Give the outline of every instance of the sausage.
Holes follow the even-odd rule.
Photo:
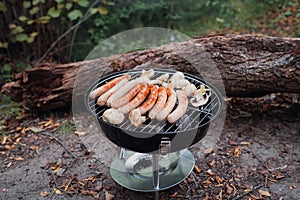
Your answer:
[[[103,85],[97,88],[90,92],[89,97],[93,99],[97,98],[98,97],[102,94],[104,93],[113,87],[122,80],[125,79],[130,80],[131,76],[132,75],[126,74],[125,75],[115,78]]]
[[[163,87],[159,87],[158,90],[158,97],[157,101],[155,105],[149,113],[149,115],[148,115],[150,119],[154,119],[156,116],[161,110],[165,104],[167,100],[167,93],[165,88]]]
[[[148,77],[141,77],[130,81],[126,84],[125,84],[116,92],[112,95],[110,97],[107,101],[107,106],[111,106],[112,102],[116,101],[117,100],[125,95],[134,87],[138,84],[141,83],[146,83],[150,81]]]
[[[125,84],[129,81],[126,79],[124,79],[122,80],[109,90],[107,91],[98,98],[97,103],[99,106],[103,106],[107,101],[109,97],[119,89]]]
[[[150,88],[150,93],[146,101],[140,106],[138,108],[143,116],[143,114],[144,114],[151,109],[154,105],[157,99],[158,95],[158,89],[155,85],[151,85],[149,86]]]
[[[125,105],[125,104],[129,103],[132,98],[136,96],[139,91],[144,87],[144,85],[140,83],[141,84],[136,85],[131,91],[124,96],[117,100],[111,103],[111,107],[114,108],[118,108]]]
[[[188,106],[188,100],[186,94],[181,90],[177,90],[176,93],[178,100],[178,105],[176,109],[173,112],[168,115],[167,119],[169,123],[173,123],[182,117],[186,111]]]
[[[132,110],[138,106],[144,101],[147,96],[149,92],[149,84],[144,84],[144,86],[136,97],[135,97],[127,104],[119,108],[118,107],[118,111],[123,112],[121,113],[126,114],[128,113]]]
[[[168,99],[166,103],[163,107],[161,111],[161,112],[158,113],[156,117],[157,119],[157,120],[161,121],[165,119],[166,119],[166,118],[173,109],[176,103],[176,95],[175,91],[169,88],[166,88],[166,92],[167,92]]]

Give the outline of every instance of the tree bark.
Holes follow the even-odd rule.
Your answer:
[[[260,96],[271,93],[283,92],[300,93],[300,39],[294,38],[282,38],[253,35],[228,35],[215,35],[196,38],[185,42],[177,43],[173,43],[163,46],[130,53],[112,56],[98,59],[67,64],[57,65],[53,63],[45,63],[16,75],[13,82],[8,83],[3,86],[1,92],[12,97],[13,100],[21,103],[30,108],[37,108],[43,110],[50,110],[70,106],[72,102],[72,94],[74,98],[74,82],[76,89],[76,93],[84,93],[89,85],[101,76],[117,71],[139,67],[162,67],[171,68],[196,75],[206,79],[212,80],[214,85],[225,84],[226,96],[238,96],[243,97],[256,96]],[[216,73],[220,73],[222,80],[217,80],[215,72],[213,68],[217,69]],[[76,74],[80,74],[80,78],[75,80]]]

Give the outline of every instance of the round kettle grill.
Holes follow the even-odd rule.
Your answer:
[[[120,152],[118,157],[111,164],[110,169],[110,173],[113,179],[119,184],[131,190],[147,192],[158,191],[169,188],[183,181],[191,172],[195,163],[194,156],[187,148],[201,140],[206,135],[211,121],[215,119],[220,114],[223,107],[223,102],[221,94],[214,86],[198,77],[184,73],[186,79],[195,85],[199,89],[202,84],[210,90],[211,94],[209,100],[206,104],[196,108],[189,104],[186,112],[176,123],[170,123],[163,121],[151,120],[146,113],[147,120],[139,127],[131,125],[127,115],[125,122],[118,125],[114,125],[107,122],[102,119],[102,114],[109,108],[106,106],[97,106],[97,100],[89,98],[89,93],[96,88],[119,76],[126,74],[130,74],[132,79],[139,77],[142,72],[141,68],[134,70],[126,70],[108,75],[102,78],[90,86],[85,95],[85,103],[90,112],[96,117],[103,132],[108,139],[115,144],[120,147]],[[164,74],[168,73],[170,77],[177,72],[174,70],[154,69],[155,75],[150,79],[154,79]]]

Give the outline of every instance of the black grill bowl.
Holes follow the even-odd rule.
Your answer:
[[[195,84],[198,89],[201,83],[202,84],[211,89],[212,93],[209,102],[205,105],[198,108],[193,108],[189,106],[186,115],[190,121],[189,126],[185,127],[182,126],[187,120],[180,120],[172,124],[165,122],[160,122],[153,120],[147,119],[145,123],[140,127],[131,126],[127,115],[125,119],[125,122],[119,125],[113,125],[104,121],[101,116],[106,109],[109,109],[105,106],[101,107],[97,105],[95,100],[89,98],[88,94],[94,89],[118,76],[125,74],[131,74],[132,77],[140,75],[141,70],[129,70],[111,74],[102,78],[98,81],[90,86],[85,96],[85,102],[88,109],[97,119],[104,134],[110,141],[119,146],[136,152],[145,153],[158,153],[162,141],[170,140],[171,144],[170,152],[178,151],[186,148],[200,141],[207,133],[211,121],[219,115],[223,106],[223,102],[220,93],[210,84],[197,77],[185,73],[186,79]],[[154,69],[158,76],[164,73],[174,74],[177,71],[170,70]]]

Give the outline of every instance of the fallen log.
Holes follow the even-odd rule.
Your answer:
[[[13,82],[7,83],[2,87],[1,92],[10,96],[15,102],[20,102],[27,107],[32,108],[37,108],[43,110],[50,110],[70,106],[72,102],[72,93],[74,86],[75,78],[77,73],[81,74],[80,81],[75,85],[81,87],[81,89],[76,88],[77,92],[84,92],[88,85],[99,77],[117,71],[134,68],[138,66],[146,67],[150,67],[154,66],[171,68],[200,76],[206,76],[213,80],[213,74],[209,72],[212,65],[216,65],[222,77],[220,84],[224,83],[227,96],[238,96],[243,97],[256,96],[260,96],[271,93],[283,92],[300,93],[300,38],[283,38],[252,35],[238,35],[226,34],[201,37],[184,42],[178,43],[173,43],[159,47],[139,51],[92,60],[66,64],[45,63],[16,75]],[[202,66],[200,74],[197,66]]]

